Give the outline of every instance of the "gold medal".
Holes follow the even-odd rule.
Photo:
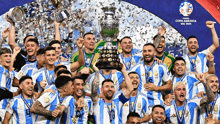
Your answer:
[[[135,61],[133,59],[131,62],[132,66],[135,65]]]
[[[127,101],[124,106],[128,106],[128,105]]]
[[[73,117],[72,120],[73,123],[76,123],[77,122],[77,118],[75,117]]]
[[[86,103],[85,108],[86,112],[88,109],[88,105]]]
[[[177,111],[179,112],[179,116],[182,117],[182,111]]]
[[[215,105],[214,110],[214,112],[218,112],[218,107],[219,106]]]
[[[159,75],[157,71],[155,71],[154,74],[154,76],[158,76]]]
[[[186,62],[186,65],[189,65],[189,62]]]
[[[138,103],[137,106],[137,108],[141,108],[141,103]]]
[[[196,62],[199,63],[199,59],[197,57]]]
[[[192,63],[195,63],[195,61],[196,60],[192,59]]]
[[[152,77],[153,73],[152,75],[152,71],[149,71],[148,73],[149,77]]]

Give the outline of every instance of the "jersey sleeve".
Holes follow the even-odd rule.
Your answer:
[[[206,54],[210,53],[210,51],[208,47],[207,49],[206,49],[200,52]]]
[[[70,104],[70,102],[74,102],[74,99],[73,96],[68,96],[66,97],[65,97],[61,105],[64,105],[66,108],[67,109]],[[76,103],[72,103],[74,104]]]
[[[37,99],[42,105],[45,109],[46,106],[49,106],[54,100],[57,96],[57,95],[51,92],[46,92],[48,93],[45,93]]]
[[[162,79],[165,83],[166,82],[170,80],[170,74],[167,67],[164,65],[162,65],[163,71],[164,73]]]
[[[84,89],[86,93],[91,93],[92,88],[92,84],[94,80],[94,76],[95,78],[94,74],[96,74],[94,73],[92,74],[88,77],[85,87],[84,85]]]
[[[11,114],[13,114],[14,109],[13,111],[14,101],[14,99],[11,99],[8,103],[6,110],[8,112]]]
[[[15,76],[19,81],[21,77],[26,75],[28,71],[27,65],[28,67],[27,63],[26,65],[24,65],[21,69]]]

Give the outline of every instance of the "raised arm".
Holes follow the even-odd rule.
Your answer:
[[[55,26],[55,40],[57,40],[61,42],[60,32],[59,31],[59,27],[60,23],[57,22],[55,18],[54,24]]]
[[[4,30],[2,34],[2,37],[0,41],[0,49],[1,49],[3,44],[5,41],[5,40],[9,35],[9,30],[10,32],[9,28],[8,28],[4,29]]]
[[[92,92],[91,97],[93,102],[96,103],[98,101],[99,95],[98,91],[99,85],[99,69],[95,66],[96,62],[93,67],[95,71],[94,73],[95,73],[94,81],[93,81],[92,85],[92,89],[91,94]]]
[[[77,62],[72,63],[70,69],[71,67],[71,72],[75,71],[76,70],[85,64],[85,62],[82,48],[84,43],[84,39],[82,38],[78,38],[77,40],[77,44],[79,53],[78,60]]]
[[[206,24],[207,27],[210,28],[212,34],[213,44],[209,47],[209,51],[213,54],[215,51],[219,46],[219,41],[218,36],[215,29],[214,24],[215,23],[211,21],[207,21]]]
[[[9,34],[9,44],[12,50],[13,49],[16,47],[20,47],[18,46],[20,45],[16,44],[15,39],[15,23],[11,20],[8,18],[8,14],[7,12],[5,17],[7,21],[11,24],[11,28]]]
[[[200,106],[206,105],[215,100],[215,96],[213,92],[205,80],[204,74],[200,73],[198,73],[195,75],[198,80],[204,85],[207,96],[208,97],[203,97],[200,102]]]
[[[209,65],[208,74],[215,74],[215,69],[214,58],[213,54],[209,53],[208,52],[208,56],[207,54],[206,56],[209,62]]]
[[[130,77],[129,77],[127,72],[126,69],[125,65],[121,63],[122,64],[122,68],[121,71],[124,77],[124,80],[126,85],[126,89],[122,91],[124,92],[123,93],[126,98],[130,98],[130,95],[133,90],[133,86],[131,80],[130,82]]]

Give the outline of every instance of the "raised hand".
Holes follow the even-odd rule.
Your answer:
[[[210,61],[214,61],[214,57],[212,53],[208,53],[206,56],[207,60]]]
[[[156,91],[157,89],[156,90],[157,86],[155,84],[151,83],[146,83],[144,84],[145,90],[146,91]]]
[[[84,44],[84,40],[81,36],[80,38],[77,38],[77,45],[79,49],[80,47],[80,50],[83,46]]]
[[[14,25],[16,23],[14,22],[10,19],[8,17],[8,13],[6,13],[5,17],[8,22]]]
[[[205,82],[205,78],[203,73],[196,73],[195,75],[197,79],[201,82]]]
[[[206,26],[211,29],[214,28],[214,22],[212,21],[206,21]]]
[[[160,27],[159,28],[158,34],[161,36],[165,36],[164,35],[166,32],[166,27],[165,29],[164,25]]]
[[[10,31],[9,27],[5,29],[4,30],[2,33],[2,39],[6,39],[9,35],[9,31]]]
[[[15,47],[13,50],[13,54],[16,55],[21,51],[21,48],[19,47]]]

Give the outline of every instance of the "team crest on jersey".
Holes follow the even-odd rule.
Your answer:
[[[141,103],[138,103],[137,106],[137,108],[141,108]]]
[[[170,117],[176,117],[176,115],[174,114]]]
[[[214,110],[214,112],[218,112],[218,107],[219,106],[215,105]]]
[[[199,59],[197,57],[196,59],[196,63],[199,63]]]
[[[76,123],[77,122],[77,118],[75,117],[73,117],[72,120],[73,123]]]
[[[20,72],[19,75],[21,78],[23,76],[23,72]]]
[[[45,97],[44,100],[45,103],[48,103],[50,101],[49,97]]]
[[[126,102],[124,106],[128,106],[128,102],[127,104]]]
[[[140,76],[145,76],[145,73],[144,73]]]
[[[114,103],[112,103],[113,108],[116,109],[116,107]]]
[[[189,110],[187,110],[185,114],[187,116],[189,114]]]
[[[114,84],[115,83],[117,82],[117,78],[115,76],[113,79]]]
[[[154,73],[154,76],[158,76],[158,72],[156,70]]]
[[[88,109],[88,105],[86,103],[85,108],[86,112]]]
[[[23,109],[23,107],[21,105],[17,108],[19,109]]]
[[[132,66],[135,65],[135,61],[133,59],[131,62]]]

